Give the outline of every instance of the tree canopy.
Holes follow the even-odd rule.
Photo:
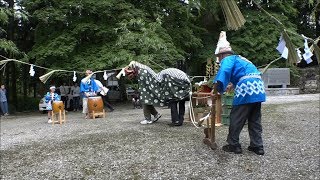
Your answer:
[[[146,64],[159,71],[163,67],[175,67],[179,61],[185,64],[188,75],[205,75],[205,64],[208,58],[214,58],[214,50],[221,30],[227,30],[225,19],[218,0],[84,0],[1,0],[0,5],[0,54],[6,57],[20,59],[35,64],[55,69],[78,70],[84,70],[88,68],[95,70],[104,70],[122,67],[133,60]],[[246,20],[245,26],[236,31],[227,31],[227,36],[234,51],[246,57],[258,66],[265,64],[280,56],[275,49],[283,28],[256,6],[252,0],[236,0],[238,5]],[[319,3],[315,0],[294,0],[290,1],[278,0],[255,0],[255,2],[281,21],[286,28],[296,33],[305,35],[311,38],[315,38],[320,35],[319,26]],[[18,77],[26,77],[28,71],[28,67],[16,65],[7,66],[6,76],[0,79],[9,82],[10,78],[18,79],[16,83],[24,84],[23,91],[27,95],[28,84],[38,83],[37,77],[20,80]],[[302,39],[291,36],[295,46],[298,47],[303,45]],[[17,89],[10,85],[12,91],[17,93]],[[13,72],[17,77],[12,77]]]

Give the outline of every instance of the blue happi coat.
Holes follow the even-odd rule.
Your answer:
[[[254,64],[245,58],[238,55],[233,55],[225,57],[221,62],[221,65],[215,78],[214,83],[218,83],[218,89],[219,93],[223,93],[226,89],[229,82],[233,84],[235,88],[235,94],[233,102],[233,105],[239,105],[258,102],[263,102],[266,100],[266,96],[263,82],[261,78],[261,72],[256,68]]]
[[[55,92],[52,97],[52,94],[49,92],[47,92],[45,96],[45,102],[47,103],[46,108],[46,110],[52,110],[52,105],[53,101],[60,101],[60,96],[56,93]]]
[[[83,98],[84,96],[85,98],[84,94],[86,91],[86,93],[90,93],[97,92],[99,88],[96,83],[94,79],[92,78],[89,79],[89,80],[85,82],[83,78],[81,81],[80,88],[80,92]]]

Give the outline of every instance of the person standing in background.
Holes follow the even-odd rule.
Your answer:
[[[80,96],[80,88],[77,83],[74,83],[74,86],[71,87],[71,92],[73,99],[73,111],[77,111],[79,110]]]
[[[69,86],[66,85],[66,83],[62,83],[64,84],[59,87],[61,99],[61,101],[63,101],[65,107],[67,108],[68,106],[67,107],[68,103],[68,98],[69,90]]]
[[[5,85],[1,85],[0,92],[0,106],[2,111],[5,116],[9,115],[8,106],[7,98],[6,93]]]

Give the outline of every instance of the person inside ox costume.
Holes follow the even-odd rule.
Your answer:
[[[221,94],[226,90],[230,81],[234,86],[235,94],[232,109],[230,115],[230,120],[229,133],[227,139],[227,145],[223,146],[223,151],[232,152],[238,154],[242,153],[241,144],[240,146],[239,138],[240,132],[248,119],[248,128],[250,139],[250,145],[247,149],[259,155],[265,155],[262,138],[261,111],[261,102],[266,101],[266,96],[263,82],[261,78],[261,74],[253,63],[241,56],[234,54],[229,43],[226,38],[226,32],[221,31],[219,41],[215,53],[219,59],[220,67],[214,80],[216,86],[219,93]]]
[[[171,112],[172,122],[170,125],[177,126],[181,126],[184,119],[183,119],[185,111],[184,104],[185,100],[189,97],[190,89],[191,91],[190,81],[187,75],[179,69],[171,68],[166,69],[157,74],[149,67],[137,62],[133,61],[117,75],[117,79],[122,75],[127,75],[129,79],[136,77],[138,80],[140,97],[140,101],[143,105],[143,110],[145,119],[139,123],[144,124],[150,124],[157,121],[161,116],[157,111],[154,106],[164,106],[165,103],[169,103],[171,108]],[[155,119],[151,120],[151,115],[153,115]],[[176,107],[179,102],[179,109]]]

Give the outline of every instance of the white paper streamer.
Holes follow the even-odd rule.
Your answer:
[[[313,56],[313,55],[308,45],[308,42],[306,38],[304,44],[304,49],[305,53],[303,55],[304,60],[308,63],[306,64],[310,64],[312,61],[311,57]]]
[[[114,74],[114,72],[108,73],[107,74],[105,70],[104,72],[104,77],[103,75],[104,80],[106,80]]]
[[[300,49],[298,48],[296,49],[297,53],[297,54],[299,58],[297,62],[298,63],[300,63],[302,59],[302,55]]]
[[[106,79],[107,81],[108,77],[106,73],[106,71],[105,69],[103,77],[105,81]]]
[[[77,78],[76,75],[76,71],[74,71],[73,82],[76,82]]]
[[[288,59],[288,49],[289,48],[285,47],[281,55],[281,57],[286,58],[284,59]]]
[[[31,64],[29,72],[30,76],[34,77],[33,76],[35,75],[34,66],[35,65]]]
[[[285,47],[286,43],[282,35],[281,35],[279,39],[279,42],[277,48],[276,48],[280,54],[283,54],[284,51],[286,47],[286,45]]]

